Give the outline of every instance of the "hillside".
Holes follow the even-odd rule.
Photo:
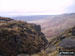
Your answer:
[[[44,35],[41,31],[41,29],[40,25],[32,24],[22,21],[20,21],[14,20],[10,18],[0,17],[0,55],[5,56],[17,56],[19,54],[31,54],[29,55],[34,54],[40,52],[44,47],[45,49],[45,45],[46,46],[48,41],[46,39]]]
[[[52,39],[49,43],[53,45],[58,45],[58,43],[60,43],[63,39],[67,38],[65,39],[70,38],[75,38],[75,26],[73,27],[68,29],[63,32],[57,36],[54,37],[54,39]]]
[[[70,47],[74,46],[72,47],[74,48],[75,47],[74,42],[75,44],[75,26],[73,27],[68,29],[63,32],[59,35],[57,36],[49,42],[48,48],[49,49],[45,51],[49,52],[49,55],[50,56],[58,56],[59,54],[59,46],[64,47],[62,46],[67,47],[65,46]],[[51,48],[51,46],[52,46],[52,47]],[[69,50],[70,50],[70,49],[69,48]],[[50,50],[51,51],[49,51],[49,50]],[[51,52],[52,52],[52,53],[51,54]]]
[[[42,31],[47,37],[54,37],[55,35],[59,35],[60,33],[65,31],[65,30],[70,28],[74,26],[75,24],[75,13],[70,13],[72,14],[64,14],[51,17],[45,18],[47,19],[43,19],[32,21],[28,21],[31,23],[35,23],[41,25]]]
[[[62,45],[64,45],[70,47],[74,46],[75,47],[74,43],[75,45],[75,26],[73,27],[68,29],[63,32],[57,36],[56,36],[52,39],[51,40],[47,46],[47,48],[40,53],[39,54],[33,55],[31,56],[59,56],[59,51],[60,49],[59,48],[60,44],[62,48],[63,46]],[[67,42],[69,43],[64,43]],[[63,43],[64,44],[62,44],[62,43]],[[65,45],[66,44],[68,45]],[[69,45],[71,46],[68,46]],[[75,52],[75,49],[74,50]],[[69,55],[68,54],[68,56],[69,56]]]
[[[73,39],[74,42],[75,40],[74,41],[75,37],[75,14],[64,14],[62,15],[61,15],[49,17],[45,19],[36,20],[32,21],[27,21],[31,23],[26,23],[28,22],[14,20],[10,18],[0,17],[0,37],[1,35],[0,43],[3,43],[1,44],[0,45],[0,53],[1,55],[4,51],[5,56],[8,56],[7,52],[8,53],[9,53],[10,56],[12,55],[10,54],[15,54],[14,55],[16,54],[15,50],[18,50],[18,53],[23,54],[23,55],[19,55],[19,56],[23,56],[24,55],[27,56],[27,55],[25,55],[27,51],[28,54],[32,54],[30,53],[34,54],[31,56],[58,56],[59,52],[59,44],[61,44],[61,42],[67,42],[64,40],[68,40],[66,41],[70,40],[67,38]],[[48,37],[51,37],[47,39],[50,41],[49,42],[47,41],[43,33],[46,33],[44,34]],[[37,24],[32,24],[32,23],[36,23]],[[41,33],[41,29],[42,28],[42,31]],[[13,47],[15,48],[12,49],[12,47]],[[41,25],[43,27],[41,27],[40,26]],[[39,25],[37,25],[38,23]],[[11,44],[12,42],[12,46]],[[47,44],[48,42],[48,46]],[[70,44],[72,44],[71,42]],[[16,46],[17,44],[17,48]],[[11,48],[9,48],[10,46]],[[8,44],[10,45],[7,45]],[[12,50],[12,53],[11,52]]]

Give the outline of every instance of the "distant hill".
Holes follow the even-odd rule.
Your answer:
[[[34,15],[32,16],[18,16],[10,17],[17,20],[29,21],[38,20],[47,18],[53,15]]]
[[[69,14],[65,14],[54,16],[51,17],[51,16],[45,19],[42,19],[33,21],[29,21],[30,23],[34,23],[39,24],[41,25],[42,31],[47,37],[54,37],[56,35],[60,34],[60,33],[65,31],[65,30],[70,28],[74,26],[75,26],[75,13],[71,13]]]

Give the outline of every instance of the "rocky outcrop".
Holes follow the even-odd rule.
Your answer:
[[[44,35],[41,31],[41,29],[39,25],[33,24],[28,23],[23,21],[18,21],[8,18],[4,18],[0,17],[0,54],[4,56],[17,56],[17,54],[22,54],[20,53],[27,54],[33,54],[41,51],[41,49],[42,49],[47,45],[47,41]]]
[[[9,21],[14,20],[10,18],[0,17],[0,21]]]
[[[50,43],[50,44],[55,45],[58,43],[59,43],[66,38],[66,39],[71,38],[75,38],[75,26],[73,27],[69,29],[68,29],[59,35],[54,38]]]

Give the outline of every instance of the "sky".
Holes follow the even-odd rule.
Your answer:
[[[74,13],[75,11],[75,0],[0,0],[0,15],[52,15],[57,14],[70,13]]]

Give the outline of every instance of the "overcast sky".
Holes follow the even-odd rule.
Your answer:
[[[45,14],[43,15],[48,14],[60,14],[67,13],[71,13],[75,12],[75,0],[0,0],[0,15],[38,15]]]

